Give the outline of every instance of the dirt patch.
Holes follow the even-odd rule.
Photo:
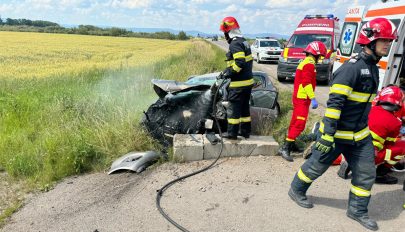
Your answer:
[[[172,218],[190,231],[365,231],[361,225],[346,217],[347,200],[350,187],[350,180],[343,180],[336,176],[337,167],[332,167],[321,177],[315,181],[308,194],[316,206],[312,209],[303,209],[290,200],[287,194],[293,176],[304,160],[298,157],[293,163],[286,162],[280,157],[270,157],[258,156],[221,159],[218,165],[207,171],[175,184],[165,193],[160,204]],[[156,190],[175,178],[207,166],[212,160],[180,164],[166,163],[154,169],[146,171],[140,174],[124,173],[113,175],[98,173],[67,179],[50,191],[31,198],[22,209],[11,217],[10,223],[4,227],[3,231],[144,231],[179,231],[160,215],[156,207]],[[378,221],[381,231],[402,231],[405,218],[402,207],[404,196],[402,188],[403,176],[397,175],[401,182],[395,185],[377,185],[373,186],[370,208],[370,216]]]
[[[2,220],[15,210],[25,198],[27,191],[26,184],[22,181],[14,180],[8,176],[7,172],[1,171],[0,174],[0,225],[2,224]]]

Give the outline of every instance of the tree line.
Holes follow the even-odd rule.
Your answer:
[[[8,18],[4,20],[0,16],[0,31],[8,31],[31,32],[51,33],[72,34],[104,36],[129,37],[152,38],[157,39],[180,40],[186,40],[190,38],[184,31],[180,31],[177,35],[169,32],[156,32],[152,33],[140,32],[133,32],[129,30],[121,28],[116,27],[106,28],[97,27],[92,25],[80,25],[76,27],[68,28],[59,25],[59,24],[52,22],[40,20],[18,19],[14,19]]]

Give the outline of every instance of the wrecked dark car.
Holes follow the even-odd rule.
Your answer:
[[[141,123],[154,138],[160,141],[165,145],[169,145],[174,134],[202,134],[208,132],[213,132],[218,133],[219,129],[214,120],[214,115],[218,120],[221,131],[226,131],[227,122],[226,119],[226,107],[224,106],[222,97],[226,90],[222,87],[218,91],[216,99],[215,94],[219,82],[224,80],[217,80],[218,73],[207,74],[189,77],[186,82],[181,82],[170,80],[152,80],[153,88],[159,98],[156,102],[152,104],[144,114]],[[257,133],[259,125],[263,125],[263,122],[271,121],[278,117],[280,113],[280,106],[278,102],[278,92],[270,79],[265,72],[253,71],[254,83],[250,103],[251,107],[252,129],[253,134]],[[216,107],[213,107],[214,99]]]

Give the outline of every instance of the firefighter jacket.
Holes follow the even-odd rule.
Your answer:
[[[377,152],[375,159],[377,165],[385,161],[386,162],[391,165],[393,165],[405,155],[405,149],[404,145],[405,141],[400,141],[398,137],[400,133],[400,129],[402,125],[402,123],[400,119],[396,117],[394,113],[386,110],[381,106],[373,106],[370,112],[369,117],[369,126],[373,140],[373,144]]]
[[[229,86],[231,88],[243,87],[248,86],[252,86],[254,82],[252,73],[253,61],[251,50],[249,43],[242,37],[234,37],[231,42],[229,46],[229,50],[226,55],[227,59],[227,68],[224,72],[227,78],[231,78],[231,82]]]
[[[315,92],[316,82],[316,73],[315,64],[316,62],[313,56],[309,55],[302,61],[301,61],[296,70],[295,78],[294,82],[293,101],[296,99],[300,99],[305,100],[312,99],[315,97],[314,90]]]
[[[377,66],[378,59],[374,56],[361,51],[359,55],[349,60],[334,72],[329,94],[329,98],[327,102],[327,107],[320,128],[321,133],[333,136],[336,142],[351,144],[364,139],[370,135],[368,124],[368,117],[371,107],[371,103],[376,95],[379,82],[379,72]]]
[[[384,149],[384,146],[395,143],[399,134],[400,129],[402,125],[401,120],[395,116],[392,112],[387,111],[378,105],[373,107],[372,108],[369,115],[369,126],[373,139],[373,143],[376,148],[380,151],[380,150]]]

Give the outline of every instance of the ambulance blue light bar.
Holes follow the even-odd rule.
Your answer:
[[[332,14],[329,14],[325,15],[306,15],[305,18],[306,19],[320,18],[324,18],[333,19],[334,17],[334,15]]]

